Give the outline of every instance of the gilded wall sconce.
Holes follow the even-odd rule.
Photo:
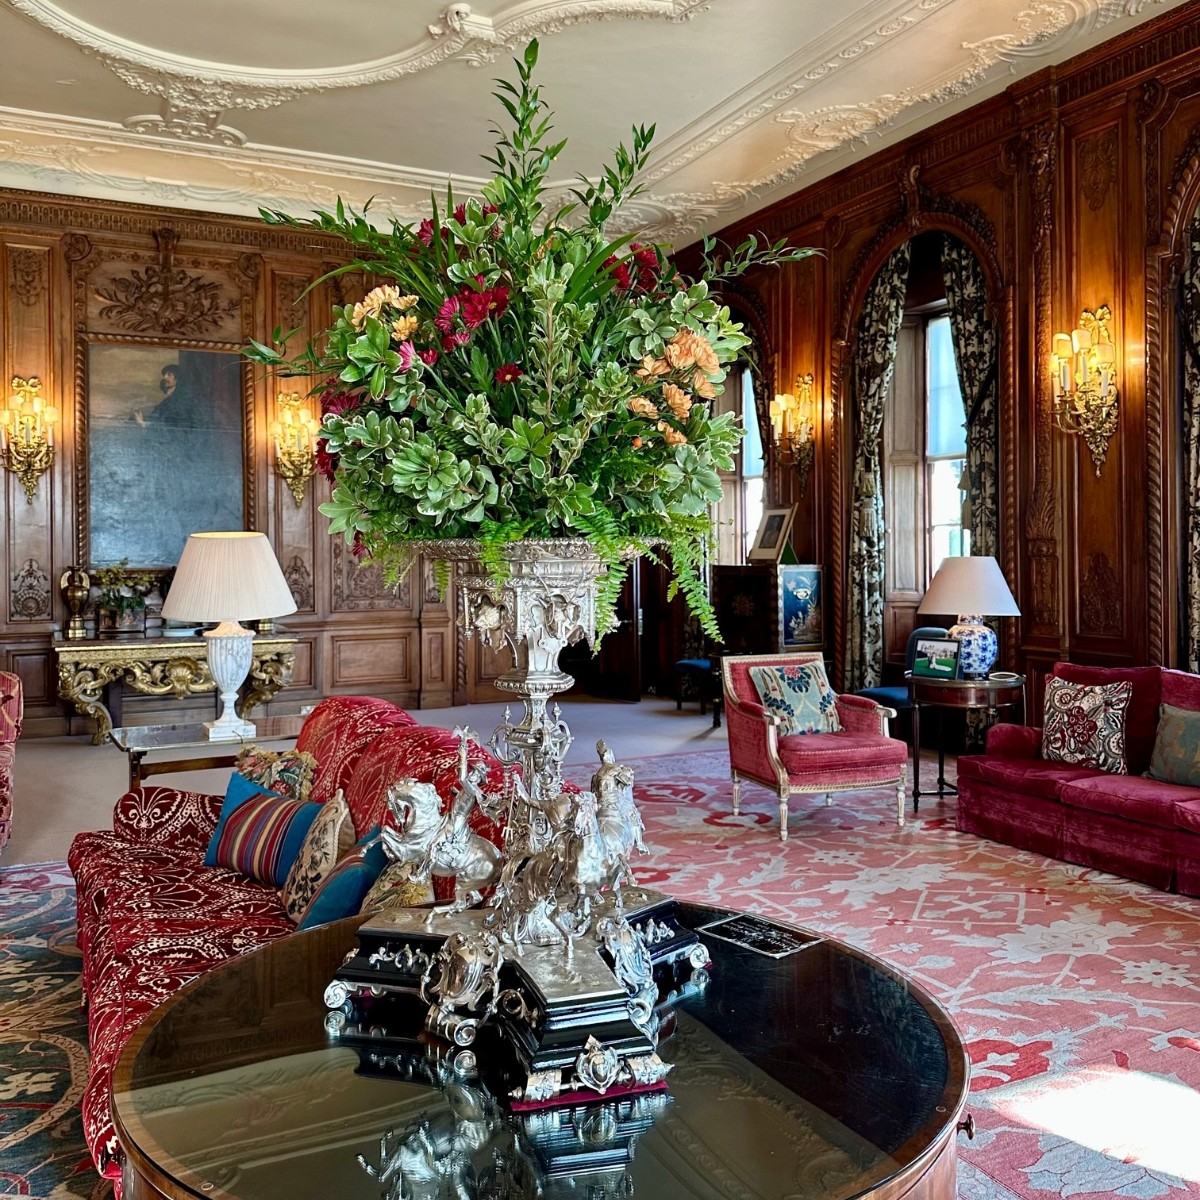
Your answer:
[[[805,486],[814,461],[815,451],[815,427],[816,405],[814,395],[814,375],[810,373],[797,376],[795,393],[777,394],[769,407],[772,435],[778,457],[784,462],[795,465],[801,489]]]
[[[1079,326],[1069,334],[1059,333],[1054,336],[1051,367],[1054,390],[1053,416],[1059,430],[1080,436],[1090,451],[1097,477],[1106,458],[1108,444],[1118,428],[1119,396],[1115,370],[1115,346],[1108,331],[1112,313],[1106,304],[1093,311],[1085,309],[1081,314]]]
[[[40,394],[42,385],[39,378],[14,376],[11,381],[12,393],[5,408],[0,409],[0,463],[19,478],[29,504],[33,503],[39,479],[52,466],[55,454],[54,439],[54,426],[58,418],[58,410],[45,404]]]
[[[276,400],[276,419],[272,426],[275,448],[276,472],[289,488],[297,507],[302,505],[307,482],[316,474],[316,436],[319,424],[313,415],[305,398],[299,393],[280,393]]]

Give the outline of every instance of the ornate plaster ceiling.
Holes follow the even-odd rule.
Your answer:
[[[302,212],[342,197],[406,219],[423,214],[429,188],[472,191],[485,171],[479,160],[500,109],[490,97],[495,75],[512,73],[508,60],[532,35],[541,38],[540,80],[569,144],[558,165],[563,183],[595,168],[634,122],[657,123],[658,137],[634,218],[677,244],[756,209],[1011,83],[1015,78],[1064,59],[1187,0],[662,0],[349,0],[336,1],[208,0],[199,6],[135,0],[0,0],[0,184],[254,215],[262,205]]]

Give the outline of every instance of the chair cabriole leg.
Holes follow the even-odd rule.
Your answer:
[[[740,780],[736,772],[731,772],[732,784],[732,811],[734,816],[740,815]]]
[[[905,824],[905,793],[906,789],[905,780],[903,776],[898,783],[897,788],[897,824],[899,828],[903,828]]]
[[[780,817],[780,840],[785,842],[788,838],[788,798],[786,794],[781,797],[779,805]]]

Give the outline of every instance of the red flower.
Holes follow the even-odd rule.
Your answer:
[[[602,269],[609,269],[616,280],[618,290],[629,290],[632,285],[631,274],[627,263],[618,260],[615,255],[610,255],[602,265]]]
[[[510,289],[506,286],[497,286],[492,291],[491,315],[497,318],[503,315],[507,308],[509,303]]]
[[[469,342],[471,336],[465,330],[445,335],[442,339],[442,348],[445,353],[449,353],[459,347]]]
[[[330,387],[321,395],[321,410],[322,416],[331,414],[340,415],[358,408],[360,403],[359,397],[335,387]]]
[[[354,558],[362,558],[368,554],[368,550],[363,536],[362,531],[356,531],[354,537],[351,548]]]
[[[513,383],[524,374],[523,370],[515,363],[501,365],[495,372],[495,378],[497,382],[503,385]]]
[[[397,348],[397,353],[400,359],[399,368],[400,372],[406,372],[411,369],[415,356],[415,348],[411,341],[403,341]]]
[[[325,438],[317,438],[316,464],[319,471],[329,482],[333,482],[338,463],[338,456],[329,452]]]
[[[449,334],[452,330],[455,322],[455,318],[460,311],[461,303],[458,296],[450,296],[444,300],[434,321],[435,327],[444,334]]]
[[[466,225],[466,207],[465,203],[460,203],[453,211],[453,218],[461,225]]]
[[[433,238],[433,224],[431,219],[427,218],[421,221],[418,228],[417,235],[422,242],[427,246],[431,245]]]
[[[435,348],[430,348],[418,351],[418,356],[425,365],[431,367],[437,362],[439,355],[439,351]]]
[[[509,291],[508,287],[497,287],[493,289],[475,292],[465,291],[461,294],[463,319],[468,328],[475,328],[490,316],[500,317],[508,307]]]

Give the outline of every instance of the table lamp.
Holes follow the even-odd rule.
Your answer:
[[[163,619],[219,623],[216,628],[205,632],[208,665],[221,697],[222,711],[218,720],[204,723],[210,740],[238,740],[255,735],[255,726],[239,717],[235,709],[237,692],[252,667],[254,632],[239,625],[239,619],[273,618],[295,612],[297,607],[266,535],[258,532],[198,532],[189,536],[162,609]]]
[[[985,678],[995,663],[998,651],[997,633],[982,622],[984,616],[1000,617],[1019,616],[1020,611],[995,558],[990,556],[945,557],[917,610],[917,614],[958,614],[956,623],[946,635],[960,642],[959,662],[965,678]]]

